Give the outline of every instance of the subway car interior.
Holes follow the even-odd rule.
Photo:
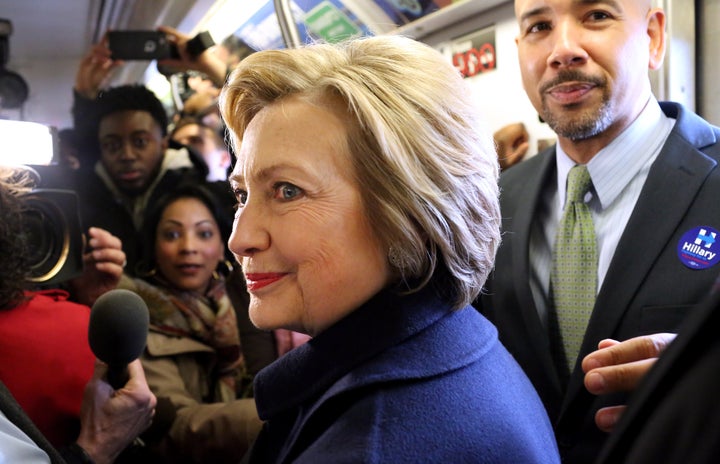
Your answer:
[[[30,122],[50,128],[50,135],[40,138],[46,140],[59,130],[71,126],[71,97],[77,64],[93,45],[109,30],[152,30],[160,26],[169,26],[193,35],[207,30],[216,44],[232,42],[240,57],[254,50],[297,46],[310,41],[335,41],[354,36],[385,34],[407,35],[441,50],[472,83],[477,104],[487,109],[487,124],[492,131],[511,122],[522,121],[529,129],[531,141],[530,153],[537,152],[537,145],[552,141],[553,134],[538,118],[522,91],[516,57],[514,39],[517,33],[512,1],[492,0],[443,1],[349,0],[245,1],[223,0],[74,0],[69,2],[0,0],[2,55],[2,104],[0,108],[4,141],[19,133],[16,122]],[[718,32],[712,26],[718,18],[718,3],[712,0],[654,0],[668,12],[668,49],[663,67],[652,75],[654,90],[659,99],[678,100],[712,122],[719,123],[719,90],[715,84],[719,74],[715,46]],[[105,84],[144,83],[154,90],[168,106],[168,111],[177,111],[184,93],[191,92],[185,77],[162,74],[153,60],[126,61]],[[21,156],[17,150],[4,150],[3,162],[20,161]],[[51,155],[47,148],[38,163],[50,162]]]
[[[0,275],[0,462],[234,462],[243,454],[253,462],[416,462],[572,463],[669,462],[718,462],[659,457],[642,438],[627,445],[641,454],[618,461],[622,437],[604,449],[609,431],[628,410],[628,438],[656,410],[623,408],[636,386],[654,387],[703,358],[680,351],[717,345],[717,336],[683,337],[675,352],[671,343],[680,328],[718,328],[718,317],[688,325],[683,318],[720,305],[720,174],[720,0],[0,0],[0,265],[23,268],[8,277],[21,282],[7,290]],[[552,29],[549,19],[527,27],[528,18],[583,12],[581,22],[606,21],[605,10],[622,11],[646,2],[665,11],[664,60],[640,85],[648,107],[617,91],[640,108],[619,132],[649,153],[657,127],[668,140],[684,129],[674,158],[662,138],[621,188],[625,158],[617,156],[603,187],[588,164],[599,153],[620,154],[617,132],[586,159],[571,150],[618,127],[605,127],[590,135],[561,132],[542,96],[533,99],[529,75],[551,62],[532,56],[523,35]],[[328,142],[342,119],[331,107],[340,91],[316,102],[283,100],[285,114],[263,100],[265,87],[245,76],[261,108],[245,121],[223,121],[221,91],[234,104],[238,92],[225,85],[243,59],[269,73],[261,52],[380,36],[401,36],[432,55],[426,62],[448,71],[423,88],[432,103],[454,101],[460,112],[435,120],[414,102],[394,126],[370,117]],[[561,297],[563,237],[592,245],[571,265],[590,263],[592,284],[581,316],[580,331],[562,326]],[[710,435],[698,452],[720,451],[716,390],[707,412],[694,403],[693,418],[712,412],[707,428],[679,412],[666,420],[696,425],[654,441],[660,450]],[[52,322],[77,304],[87,311],[66,326],[46,324],[48,336],[24,337],[25,327],[36,327],[30,316],[9,329],[19,309],[41,299],[59,310],[42,316]],[[619,347],[613,361],[628,366],[625,388],[590,392],[587,370],[606,367],[594,354]],[[587,104],[582,95],[636,80],[569,82],[582,73],[552,81],[567,102],[555,115]],[[368,100],[402,101],[417,90],[395,72],[396,88],[370,89]],[[116,420],[122,411],[138,420],[121,422],[114,447],[93,420]],[[385,150],[394,143],[415,147],[367,164],[353,150]],[[54,350],[77,360],[77,372],[39,351],[55,341],[68,345]],[[675,367],[647,376],[667,345]],[[447,141],[467,115],[479,132]],[[647,398],[693,397],[695,390],[668,388]],[[493,418],[487,421],[464,386],[475,387]],[[46,459],[24,461],[18,452],[36,444]],[[151,109],[124,108],[117,88]],[[572,23],[581,38],[605,28]],[[600,317],[598,301],[618,311],[617,319]],[[49,366],[37,374],[23,349]],[[605,48],[600,53],[618,69],[627,66]],[[329,208],[301,209],[340,196]],[[363,112],[363,94],[346,106]],[[496,356],[487,366],[477,361],[480,352]],[[523,133],[501,141],[503,131],[520,128]],[[606,208],[606,191],[623,200]],[[7,405],[14,395],[26,417]],[[691,123],[676,125],[677,115],[692,115]],[[471,329],[493,341],[479,345]],[[437,129],[434,140],[416,128]],[[117,398],[135,399],[133,411]],[[116,320],[112,308],[129,309]],[[276,163],[263,169],[262,155]],[[334,339],[314,343],[329,331]],[[297,401],[297,410],[277,412]],[[194,406],[214,406],[194,415]],[[287,356],[302,347],[303,358]],[[303,110],[318,121],[300,119]],[[592,235],[576,232],[589,224]],[[320,306],[319,315],[302,312]]]

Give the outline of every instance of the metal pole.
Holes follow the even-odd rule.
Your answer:
[[[286,46],[289,48],[298,48],[301,44],[300,35],[290,7],[290,0],[273,0],[276,14],[279,24],[282,36]]]

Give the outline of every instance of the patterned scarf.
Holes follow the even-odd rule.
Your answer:
[[[190,337],[215,349],[217,361],[215,371],[218,387],[216,392],[223,401],[229,401],[236,398],[236,379],[244,378],[246,369],[241,349],[236,314],[226,291],[224,277],[213,278],[209,286],[209,290],[203,295],[193,292],[177,290],[161,277],[155,276],[153,280],[154,286],[137,279],[132,279],[137,291],[146,302],[150,312],[150,330],[168,335]]]

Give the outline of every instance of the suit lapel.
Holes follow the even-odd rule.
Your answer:
[[[598,295],[581,350],[585,354],[595,350],[597,341],[612,334],[659,256],[670,245],[669,241],[682,220],[708,175],[717,166],[715,161],[688,143],[688,138],[701,146],[715,142],[711,127],[702,122],[702,127],[706,128],[705,135],[713,135],[710,140],[696,127],[692,134],[687,130],[688,122],[681,113],[659,156],[653,165],[611,261],[604,283]],[[570,382],[563,406],[563,411],[584,387],[582,370],[577,365]],[[642,242],[642,252],[638,252],[637,247]]]
[[[514,293],[518,296],[519,309],[522,313],[522,320],[531,322],[526,325],[528,332],[528,343],[536,354],[541,365],[541,370],[548,375],[547,383],[553,386],[558,392],[562,391],[561,380],[556,368],[551,352],[548,328],[541,322],[530,285],[530,263],[529,259],[530,233],[544,194],[544,186],[548,184],[555,171],[555,148],[551,148],[538,155],[538,164],[535,168],[535,174],[526,179],[522,188],[524,194],[518,198],[534,198],[532,202],[520,199],[513,213],[513,233],[517,236],[513,238],[512,258],[513,262],[512,268],[518,271],[518,278],[514,279],[516,288]],[[550,308],[548,301],[545,307]]]

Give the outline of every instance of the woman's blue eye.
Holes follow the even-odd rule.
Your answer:
[[[284,200],[290,200],[295,198],[301,194],[302,190],[298,187],[292,184],[288,183],[280,183],[275,186],[276,194],[276,198]]]

